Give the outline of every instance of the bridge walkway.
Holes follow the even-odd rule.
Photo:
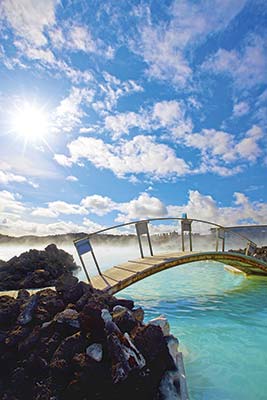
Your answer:
[[[94,288],[103,290],[113,294],[131,285],[132,284],[158,272],[165,270],[169,268],[188,263],[200,261],[215,261],[233,267],[235,272],[241,272],[247,275],[263,275],[267,276],[267,263],[264,262],[253,257],[237,253],[223,252],[178,252],[174,253],[165,253],[160,255],[145,257],[134,260],[130,260],[122,264],[114,266],[102,272],[98,275],[91,278],[91,283]]]

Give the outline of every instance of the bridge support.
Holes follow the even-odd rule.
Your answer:
[[[182,250],[184,253],[185,249],[184,232],[188,232],[189,239],[189,243],[190,251],[192,251],[192,221],[188,219],[183,219],[185,220],[181,220],[181,232],[182,246]]]
[[[221,229],[222,228],[217,228],[216,231],[216,252],[218,252],[219,248],[219,240],[222,240],[222,250],[224,253],[225,249],[225,230]]]
[[[146,234],[150,251],[151,256],[153,256],[153,253],[151,241],[148,227],[148,223],[146,221],[142,221],[135,224],[138,241],[140,252],[141,258],[144,258],[144,256],[141,239],[141,235]]]

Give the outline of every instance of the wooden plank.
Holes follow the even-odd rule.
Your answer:
[[[135,273],[142,271],[147,268],[147,265],[141,265],[137,263],[133,263],[129,262],[127,263],[118,265],[117,267],[116,265],[117,270],[119,268],[127,270],[132,272]]]
[[[135,274],[135,272],[128,271],[124,269],[120,269],[113,267],[112,269],[106,270],[107,271],[103,272],[103,275],[109,279],[114,280],[118,282]]]
[[[97,276],[96,276],[91,279],[92,285],[93,287],[97,289],[104,290],[114,285],[114,282],[112,281],[110,281],[106,278],[100,275],[99,275]]]

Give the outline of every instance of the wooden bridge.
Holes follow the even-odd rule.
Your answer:
[[[255,243],[246,237],[237,233],[226,227],[206,221],[194,219],[188,219],[185,215],[185,218],[165,218],[137,221],[108,228],[93,233],[74,242],[86,276],[88,280],[94,288],[104,290],[113,294],[149,276],[161,271],[177,266],[188,263],[203,261],[215,261],[228,266],[235,272],[241,272],[247,275],[256,275],[267,276],[267,263],[260,260],[254,257],[257,246]],[[122,264],[114,266],[104,271],[101,270],[91,243],[93,238],[113,229],[124,228],[132,225],[135,226],[137,240],[141,258],[130,260]],[[181,234],[179,237],[181,244],[181,251],[176,252],[159,254],[155,255],[151,240],[149,223],[156,221],[165,221],[167,220],[175,220],[180,224]],[[208,237],[213,240],[215,247],[215,251],[193,251],[193,242],[194,236],[192,226],[197,223],[211,226]],[[233,244],[233,237],[238,238],[243,244],[246,249],[245,254],[226,251],[226,241],[227,237],[231,237],[230,244]],[[90,277],[82,256],[90,251],[98,273],[96,276]],[[150,256],[144,256],[142,237],[146,236]],[[185,250],[185,241],[188,241],[188,251]]]

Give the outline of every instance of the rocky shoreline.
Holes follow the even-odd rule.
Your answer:
[[[31,296],[24,288],[19,291],[16,299],[6,296],[0,297],[0,367],[1,371],[0,386],[0,398],[4,400],[24,400],[28,399],[45,400],[76,400],[103,399],[119,400],[132,399],[147,400],[151,399],[160,400],[180,399],[180,378],[177,368],[178,340],[170,334],[168,322],[163,316],[144,324],[144,310],[135,307],[131,300],[120,299],[97,290],[69,274],[64,274],[57,280],[56,290],[44,289]]]
[[[267,246],[263,246],[261,247],[257,247],[253,256],[254,257],[260,260],[267,262]],[[246,254],[246,248],[242,249],[234,250],[233,249],[229,250],[229,252],[233,252],[242,254]]]
[[[12,290],[47,287],[55,285],[57,279],[64,273],[71,273],[79,269],[72,256],[60,248],[59,250],[55,244],[50,244],[42,251],[34,249],[23,253],[19,256],[15,256],[6,262],[0,260],[0,290]]]

